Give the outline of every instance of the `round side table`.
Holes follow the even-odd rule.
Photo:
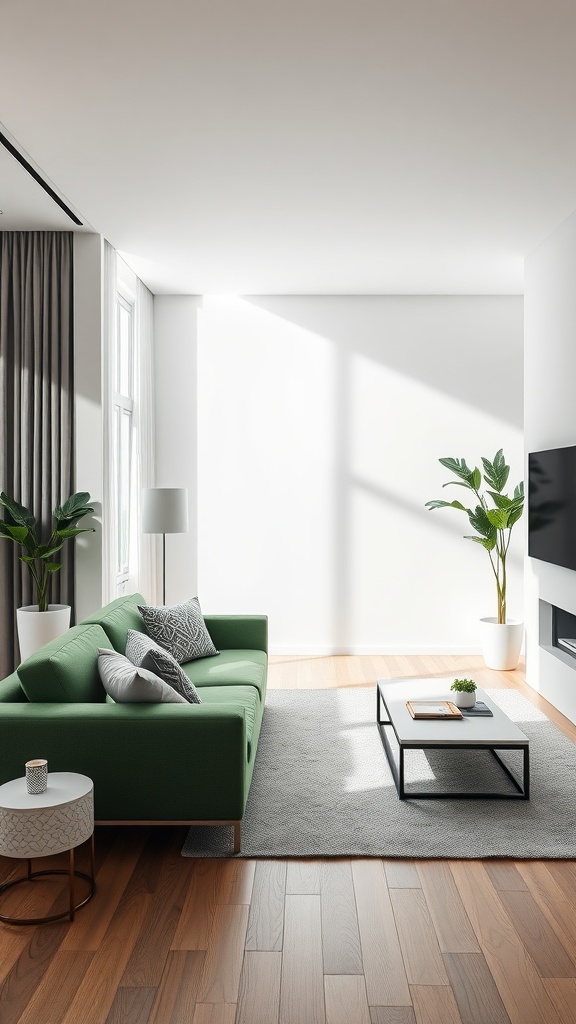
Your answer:
[[[33,796],[27,792],[25,776],[0,786],[0,855],[28,860],[27,874],[0,886],[0,895],[17,884],[45,875],[69,875],[69,910],[46,917],[21,919],[0,915],[0,921],[11,924],[40,924],[68,917],[73,921],[76,910],[85,905],[92,897],[95,891],[94,872],[94,834],[93,781],[80,773],[48,773],[47,791]],[[54,855],[69,850],[69,870],[51,870],[32,872],[32,859]],[[90,876],[75,870],[74,849],[90,839]],[[90,887],[88,895],[79,902],[75,903],[75,878],[81,878],[88,882]]]

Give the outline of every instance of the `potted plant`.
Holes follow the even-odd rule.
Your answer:
[[[464,459],[450,458],[440,458],[440,463],[457,477],[442,486],[456,485],[471,491],[476,499],[475,507],[469,508],[456,499],[451,502],[436,500],[427,502],[425,507],[432,509],[447,507],[454,508],[465,513],[475,534],[464,537],[480,545],[487,551],[495,581],[497,598],[497,616],[480,619],[483,633],[483,656],[488,667],[504,670],[514,669],[517,665],[523,636],[523,623],[507,618],[507,586],[506,563],[512,528],[522,516],[524,507],[524,482],[517,483],[511,496],[504,492],[510,472],[501,448],[491,461],[482,457],[484,473],[477,467],[471,470]],[[482,491],[482,480],[487,486]]]
[[[91,499],[89,492],[79,492],[72,495],[61,505],[56,506],[53,513],[53,522],[49,537],[43,540],[40,534],[40,527],[31,511],[5,493],[0,492],[0,503],[6,510],[4,519],[0,521],[0,535],[14,542],[21,550],[20,560],[27,566],[32,578],[37,603],[17,609],[17,623],[21,657],[23,661],[45,643],[63,633],[69,626],[71,608],[67,605],[49,604],[49,587],[53,575],[61,569],[61,563],[55,557],[67,541],[85,532],[94,532],[93,528],[78,529],[76,525],[79,520],[95,510],[87,504]]]
[[[455,694],[453,701],[458,707],[463,708],[473,707],[476,702],[476,693],[477,685],[472,679],[454,679],[450,688]]]

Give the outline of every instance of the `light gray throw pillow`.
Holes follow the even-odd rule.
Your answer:
[[[159,645],[170,653],[179,664],[192,660],[217,655],[218,651],[215,647],[205,624],[202,614],[198,597],[194,597],[186,602],[170,606],[138,606],[149,634]]]
[[[135,665],[156,674],[186,700],[190,703],[200,703],[200,697],[195,687],[172,655],[156,643],[150,636],[135,630],[128,630],[127,636],[126,653],[127,658]]]
[[[184,697],[155,674],[145,669],[136,667],[127,657],[115,651],[99,648],[98,667],[101,680],[107,694],[117,703],[187,703]]]

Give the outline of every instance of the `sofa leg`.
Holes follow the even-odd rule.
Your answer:
[[[236,854],[240,852],[241,842],[241,821],[236,821],[238,822],[234,822],[234,838],[233,853]]]

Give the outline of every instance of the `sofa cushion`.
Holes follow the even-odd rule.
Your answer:
[[[169,606],[138,606],[148,633],[157,643],[171,654],[179,664],[201,658],[214,656],[219,653],[215,647],[204,622],[198,598],[194,597],[185,602]]]
[[[154,673],[134,665],[123,655],[118,652],[100,648],[99,653],[98,664],[100,677],[108,697],[112,698],[115,703],[188,703],[186,699]]]
[[[201,691],[204,701],[204,687],[226,687],[238,685],[249,685],[256,688],[263,704],[265,698],[267,671],[267,656],[265,652],[258,650],[241,650],[231,649],[222,651],[217,657],[185,663],[182,667],[187,676]]]
[[[200,703],[200,698],[194,684],[189,680],[176,660],[165,650],[158,645],[147,635],[135,630],[129,630],[127,636],[126,655],[133,664],[148,670],[157,675],[173,688],[190,703]]]
[[[108,638],[100,625],[78,625],[70,629],[60,637],[42,647],[18,667],[18,674],[22,688],[29,702],[66,702],[83,703],[104,702],[106,695],[100,679],[98,668],[98,649],[108,645]]]
[[[133,629],[141,632],[145,632],[143,620],[138,608],[138,604],[145,604],[145,598],[137,593],[116,599],[108,605],[84,619],[81,624],[100,624],[109,638],[109,643],[100,646],[111,646],[116,650],[123,654],[125,653],[128,629]]]

